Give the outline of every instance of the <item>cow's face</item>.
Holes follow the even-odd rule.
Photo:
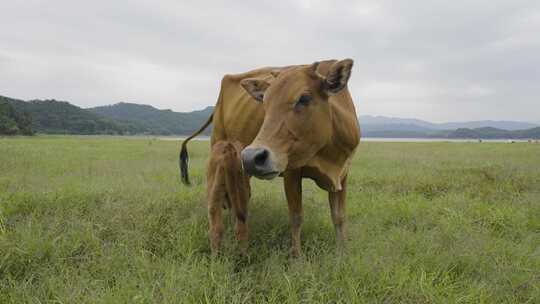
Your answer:
[[[260,79],[245,79],[240,83],[248,93],[256,100],[263,103],[265,108],[265,118],[260,130],[253,143],[242,151],[242,160],[244,168],[248,174],[264,179],[270,179],[274,178],[287,169],[295,169],[303,166],[322,148],[329,142],[332,135],[332,116],[328,100],[331,95],[336,94],[346,87],[353,63],[351,58],[333,63],[326,75],[320,75],[317,71],[318,62],[308,66],[298,67],[287,69],[276,75],[276,79],[270,83]]]

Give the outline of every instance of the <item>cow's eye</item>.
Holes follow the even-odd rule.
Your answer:
[[[295,107],[302,106],[308,106],[312,99],[312,97],[311,95],[303,94],[305,95],[301,95],[296,104]]]

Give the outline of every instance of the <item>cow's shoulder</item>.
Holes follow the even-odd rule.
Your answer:
[[[264,119],[264,109],[263,105],[252,98],[240,84],[243,79],[252,78],[258,78],[270,81],[275,77],[274,74],[279,72],[286,67],[265,67],[246,72],[235,74],[227,74],[223,76],[218,100],[214,114],[214,126],[212,134],[212,143],[222,140],[236,140],[246,145],[252,142],[256,135]]]

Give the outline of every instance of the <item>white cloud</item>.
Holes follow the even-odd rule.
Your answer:
[[[356,61],[350,85],[360,114],[405,116],[436,120],[490,119],[513,119],[538,121],[540,113],[540,106],[537,101],[540,78],[540,2],[534,0],[408,1],[341,1],[299,0],[292,2],[264,1],[156,1],[142,0],[110,1],[98,0],[89,2],[56,0],[1,1],[2,25],[0,33],[0,94],[24,99],[51,98],[67,100],[82,106],[93,106],[125,101],[147,103],[163,108],[185,111],[215,104],[222,75],[241,72],[261,66],[310,63],[314,60],[351,57]]]

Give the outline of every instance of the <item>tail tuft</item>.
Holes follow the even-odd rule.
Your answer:
[[[190,185],[188,170],[188,163],[189,159],[186,142],[184,142],[181,149],[179,156],[179,161],[181,180],[185,185]]]
[[[195,137],[201,133],[212,123],[213,119],[213,112],[202,127],[190,136],[183,141],[179,155],[179,163],[181,179],[182,183],[186,185],[190,185],[189,177],[188,172],[188,164],[189,158],[187,148],[187,144],[191,139]]]

